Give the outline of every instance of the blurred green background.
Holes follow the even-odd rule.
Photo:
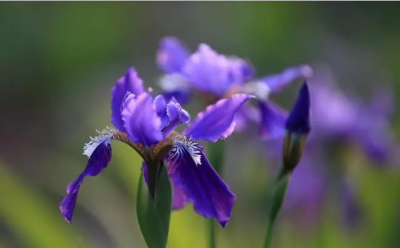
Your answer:
[[[0,138],[0,248],[95,248],[107,248],[146,247],[136,224],[135,207],[136,187],[140,170],[140,159],[130,148],[118,143],[113,144],[113,158],[108,168],[100,176],[86,180],[80,192],[73,225],[68,225],[59,213],[58,205],[65,193],[65,188],[85,166],[86,157],[82,155],[82,147],[96,131],[110,124],[110,89],[118,78],[123,75],[128,67],[135,66],[146,83],[157,91],[156,81],[161,74],[155,66],[155,54],[159,40],[165,36],[177,36],[194,51],[198,43],[205,42],[220,52],[250,59],[260,75],[277,72],[288,66],[303,63],[323,62],[331,67],[341,88],[361,97],[369,97],[376,88],[389,84],[399,95],[400,65],[399,3],[349,3],[209,2],[116,2],[10,3],[1,2],[0,7]],[[277,228],[275,247],[337,247],[400,248],[400,174],[395,170],[368,166],[368,160],[353,152],[347,156],[350,162],[363,164],[357,172],[361,184],[360,199],[365,212],[364,223],[350,232],[343,229],[334,216],[327,215],[319,221],[324,228],[314,228],[306,223],[296,223],[296,219],[281,215]],[[229,147],[224,177],[238,198],[232,220],[224,230],[218,228],[219,244],[223,247],[261,247],[266,226],[265,195],[269,177],[267,159],[256,149],[258,144],[240,133],[228,139]],[[169,248],[206,247],[206,220],[195,214],[190,205],[182,211],[173,213],[169,241]],[[286,91],[272,98],[286,107],[290,106],[297,88],[291,87]],[[399,137],[399,117],[392,120],[395,133]]]

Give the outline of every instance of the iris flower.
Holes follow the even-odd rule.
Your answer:
[[[112,155],[111,140],[121,141],[132,147],[143,159],[143,165],[150,192],[152,192],[151,185],[152,176],[150,174],[160,162],[166,162],[168,171],[173,187],[173,209],[182,209],[189,201],[193,203],[194,209],[197,213],[207,218],[215,218],[224,227],[229,220],[235,200],[235,196],[230,190],[228,186],[215,171],[207,158],[204,149],[196,140],[208,140],[214,142],[228,137],[232,132],[235,126],[234,115],[243,103],[253,96],[242,94],[236,94],[227,99],[223,99],[206,108],[204,112],[199,113],[196,119],[189,124],[182,135],[173,130],[178,126],[189,122],[191,116],[173,99],[166,99],[160,95],[153,97],[149,91],[145,91],[142,82],[134,68],[130,68],[124,76],[120,78],[112,89],[111,116],[111,121],[115,128],[108,128],[103,131],[84,146],[84,153],[89,158],[85,169],[67,188],[67,194],[60,205],[61,212],[67,221],[71,222],[80,186],[87,176],[96,176],[109,165]]]
[[[203,96],[209,102],[214,102],[220,99],[227,98],[236,93],[244,93],[253,95],[257,97],[257,107],[250,105],[246,105],[241,108],[235,118],[237,124],[236,131],[242,131],[247,125],[247,123],[252,122],[259,124],[260,128],[261,137],[266,139],[269,138],[279,137],[280,133],[275,133],[271,126],[269,116],[265,111],[269,104],[275,105],[272,101],[268,100],[270,94],[278,92],[297,78],[306,78],[312,76],[312,69],[307,65],[301,65],[288,68],[279,73],[274,74],[259,78],[255,77],[255,73],[252,65],[246,60],[236,57],[219,54],[206,44],[200,44],[196,52],[191,54],[187,47],[181,43],[178,39],[171,37],[167,37],[161,40],[157,54],[156,61],[159,69],[163,71],[165,75],[160,79],[160,85],[164,92],[164,96],[168,98],[175,97],[180,103],[185,104],[189,101],[193,93]]]

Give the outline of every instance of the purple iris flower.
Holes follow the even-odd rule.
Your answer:
[[[389,91],[377,91],[370,103],[364,103],[357,98],[348,94],[344,94],[337,86],[329,73],[325,72],[312,80],[310,89],[313,99],[313,103],[311,107],[313,114],[311,120],[312,124],[316,131],[315,138],[310,140],[310,142],[320,143],[321,141],[347,144],[349,142],[357,144],[363,149],[366,156],[376,162],[386,162],[393,156],[397,146],[390,131],[390,127],[389,120],[393,112],[393,98]]]
[[[248,122],[255,122],[260,124],[260,130],[262,138],[272,138],[280,135],[272,132],[264,126],[269,126],[271,121],[263,109],[272,101],[268,100],[270,94],[278,92],[297,78],[306,78],[312,76],[312,69],[307,65],[302,65],[288,68],[279,73],[266,76],[256,79],[253,67],[249,62],[241,58],[219,54],[206,44],[200,44],[196,52],[191,54],[188,48],[177,39],[171,37],[167,37],[161,40],[157,56],[157,65],[165,74],[160,81],[160,85],[166,97],[175,97],[180,103],[185,104],[189,101],[193,93],[199,94],[210,102],[214,102],[220,99],[228,97],[233,94],[238,93],[244,93],[256,96],[258,102],[257,107],[251,106],[246,106],[244,110],[240,110],[235,118],[239,124],[236,131],[243,130]]]
[[[208,107],[202,112],[187,126],[182,135],[173,130],[178,126],[189,122],[191,116],[173,99],[167,100],[161,95],[153,97],[150,92],[144,90],[143,84],[134,68],[130,68],[124,76],[120,78],[112,89],[111,120],[116,129],[107,128],[85,145],[83,153],[89,157],[85,170],[67,187],[67,195],[60,204],[60,209],[65,219],[70,223],[72,218],[80,186],[86,176],[96,176],[109,165],[112,154],[110,140],[119,140],[134,148],[143,159],[143,168],[149,170],[149,166],[160,163],[162,161],[166,162],[168,171],[173,187],[173,209],[181,209],[189,202],[193,203],[194,209],[197,213],[207,218],[215,218],[224,227],[231,217],[232,209],[235,202],[235,196],[230,190],[228,186],[216,172],[207,158],[203,147],[195,140],[208,140],[214,142],[228,137],[232,132],[235,126],[234,117],[236,112],[245,101],[253,97],[243,94],[236,94],[227,99],[223,99]]]

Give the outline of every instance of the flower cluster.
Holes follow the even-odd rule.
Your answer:
[[[146,192],[137,199],[146,199],[146,204],[138,204],[138,220],[141,231],[147,243],[158,240],[160,245],[151,247],[166,247],[171,210],[179,210],[192,202],[195,212],[204,217],[216,219],[223,228],[230,221],[236,200],[235,195],[219,174],[224,153],[219,149],[207,149],[215,169],[206,155],[206,151],[199,142],[206,140],[214,143],[227,138],[234,132],[244,132],[249,125],[256,124],[259,130],[259,138],[270,145],[265,153],[280,160],[281,165],[272,186],[271,204],[264,248],[271,247],[272,234],[277,217],[282,208],[301,211],[297,216],[308,217],[318,214],[327,191],[333,189],[338,190],[346,222],[353,222],[362,212],[356,199],[357,191],[354,181],[345,176],[343,161],[328,159],[322,155],[336,155],[357,144],[369,160],[381,163],[387,162],[396,154],[397,146],[389,132],[388,120],[393,114],[393,102],[389,92],[380,92],[367,104],[354,97],[346,95],[334,84],[330,74],[304,64],[286,68],[278,73],[262,77],[256,76],[255,69],[249,61],[238,57],[219,54],[207,44],[199,44],[196,51],[192,52],[181,42],[172,36],[161,39],[156,55],[156,63],[162,74],[158,83],[161,89],[161,94],[153,94],[152,88],[146,89],[136,70],[132,67],[116,82],[111,91],[111,121],[113,128],[107,127],[85,145],[83,154],[89,157],[86,166],[76,179],[67,186],[67,193],[59,207],[64,218],[71,223],[80,187],[86,177],[99,175],[110,163],[112,155],[111,141],[119,141],[128,145],[138,153],[144,162],[137,167],[143,171],[137,192]],[[293,107],[288,112],[269,99],[270,95],[278,92],[300,78],[303,82]],[[196,97],[201,98],[207,107],[192,121],[190,115],[183,107]],[[211,242],[215,242],[214,228],[210,228]],[[181,133],[175,130],[179,125],[186,125]],[[160,180],[169,187],[159,187]]]
[[[111,141],[115,140],[123,142],[133,148],[143,159],[142,169],[151,197],[155,200],[157,175],[159,166],[165,164],[173,189],[172,210],[182,209],[188,203],[193,203],[194,211],[207,218],[215,218],[224,227],[231,217],[233,207],[236,199],[229,187],[217,173],[207,158],[205,150],[197,140],[207,140],[213,142],[226,138],[235,130],[242,130],[248,120],[259,123],[262,138],[285,137],[284,154],[283,158],[287,173],[291,173],[301,158],[305,139],[310,131],[309,114],[310,99],[307,82],[301,88],[299,98],[289,115],[268,99],[269,94],[276,92],[297,78],[311,77],[312,69],[306,65],[289,68],[280,73],[256,79],[251,63],[242,59],[218,54],[206,44],[200,44],[197,51],[191,55],[186,47],[175,38],[166,38],[161,41],[157,56],[157,65],[165,74],[159,82],[163,92],[153,97],[151,88],[146,91],[142,81],[133,67],[128,69],[125,75],[118,80],[112,89],[111,113],[111,122],[115,128],[107,128],[84,146],[84,154],[89,158],[86,167],[67,188],[67,194],[60,204],[60,209],[65,219],[71,223],[80,187],[87,176],[96,176],[109,165],[112,155]],[[190,114],[180,106],[187,103],[195,93],[206,99],[209,106],[190,123]],[[181,124],[188,125],[181,134],[174,130]],[[244,105],[249,99],[255,99],[258,106]]]

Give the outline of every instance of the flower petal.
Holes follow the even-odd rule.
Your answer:
[[[122,111],[122,117],[124,124],[124,126],[128,134],[129,139],[135,143],[139,143],[147,147],[157,143],[163,139],[163,135],[161,131],[161,121],[156,112],[156,108],[153,104],[153,98],[146,92],[144,92],[139,95],[129,99],[124,103],[124,107]]]
[[[159,94],[154,100],[154,105],[158,116],[161,120],[162,124],[161,129],[165,137],[169,135],[177,126],[190,121],[190,116],[188,112],[182,108],[178,102],[172,97],[168,103],[168,104],[163,96]]]
[[[155,97],[153,102],[157,115],[161,120],[161,129],[165,127],[168,123],[169,122],[169,118],[167,114],[166,108],[167,106],[167,102],[163,95],[159,95]]]
[[[169,122],[167,126],[166,127],[162,129],[164,136],[168,136],[176,127],[184,123],[188,123],[190,121],[190,117],[189,113],[182,108],[179,104],[179,103],[171,101],[167,106],[166,110],[169,118]]]
[[[311,77],[313,73],[313,71],[311,67],[307,65],[302,65],[300,66],[292,67],[288,68],[283,71],[279,73],[270,75],[261,79],[260,81],[268,85],[268,86],[272,92],[278,91],[282,88],[286,86],[294,80],[298,78],[303,78],[303,79]]]
[[[193,202],[194,210],[199,214],[207,218],[215,218],[224,227],[230,219],[233,207],[236,199],[234,194],[230,191],[229,187],[216,172],[205,155],[202,147],[197,143],[186,137],[181,136],[176,139],[175,144],[168,157],[168,163],[171,179],[175,185],[181,188],[186,196],[188,201]]]
[[[79,189],[85,177],[90,176],[97,176],[101,171],[107,167],[111,159],[112,153],[111,145],[108,140],[98,145],[91,155],[89,159],[86,167],[84,171],[78,176],[76,180],[68,185],[67,190],[67,194],[61,203],[59,207],[61,212],[66,220],[71,223],[78,195]]]
[[[206,44],[200,44],[197,51],[189,57],[182,71],[183,76],[186,77],[191,86],[203,92],[210,93],[219,98],[223,96],[233,84],[242,84],[253,75],[253,70],[251,64],[242,59],[234,57],[229,57],[219,54]]]
[[[272,139],[279,138],[283,137],[286,131],[285,128],[286,119],[288,114],[282,109],[271,101],[266,102],[264,101],[259,101],[259,104],[261,115],[260,131],[262,139]]]
[[[142,80],[138,76],[136,70],[132,67],[127,70],[125,75],[119,79],[112,89],[112,94],[111,111],[112,109],[111,120],[112,124],[121,132],[125,132],[124,125],[122,120],[121,111],[121,105],[125,97],[127,92],[137,95],[144,91],[143,86]]]
[[[173,187],[173,196],[172,209],[175,210],[179,210],[185,207],[187,203],[187,200],[185,195],[181,187],[179,186],[170,178],[171,179],[171,183]],[[148,182],[148,176],[147,167],[145,163],[146,162],[143,162],[142,167],[144,178],[144,179],[147,185]]]
[[[286,122],[286,129],[291,132],[299,133],[304,134],[308,134],[310,131],[310,96],[308,86],[306,82],[305,82],[302,87],[296,102],[292,109]]]
[[[190,53],[187,47],[183,44],[176,38],[172,37],[166,37],[161,40],[157,54],[156,61],[159,68],[166,73],[170,73],[179,72],[185,63]]]
[[[224,139],[228,137],[233,131],[235,126],[234,118],[236,113],[239,109],[245,102],[251,98],[255,98],[253,96],[242,94],[235,94],[229,99],[224,99],[220,100],[216,103],[207,107],[205,111],[199,113],[195,120],[191,123],[188,126],[184,131],[183,134],[197,140],[203,139],[208,140],[215,142],[220,139]]]

